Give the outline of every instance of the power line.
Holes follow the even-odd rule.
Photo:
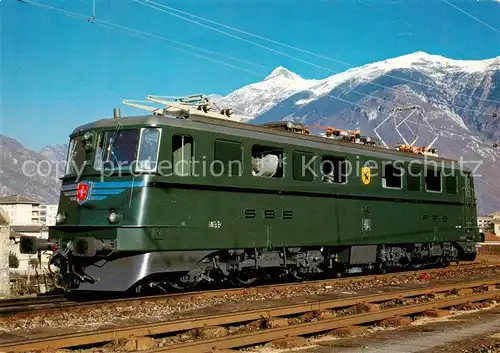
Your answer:
[[[225,55],[177,41],[171,39],[117,24],[111,22],[100,20],[95,21],[101,25],[105,25],[114,29],[120,29],[127,32],[127,34],[138,34],[137,38],[144,39],[139,36],[142,35],[152,38],[174,43],[178,45],[187,47],[191,49],[204,51],[213,55]],[[190,52],[176,47],[168,46],[173,49],[177,50],[225,65],[231,67],[255,74],[260,75],[259,73],[245,69],[235,65],[199,54]],[[47,5],[29,1],[33,4],[58,11],[68,15],[87,19],[87,16]],[[372,95],[362,93],[351,88],[346,94],[352,91],[363,96],[370,97],[380,100],[387,101],[389,100]],[[449,106],[475,112],[479,114],[486,114],[480,111],[460,106],[447,104]],[[366,83],[371,84],[398,92],[400,90],[391,87],[371,82]],[[234,59],[253,64],[262,66],[262,65],[245,60],[232,57]],[[429,101],[440,104],[445,103],[430,99]],[[350,78],[352,80],[362,72],[359,73]],[[415,93],[410,93],[417,97],[421,97]],[[337,99],[342,100],[337,95]],[[353,104],[355,103],[349,102],[349,103]],[[329,96],[333,98],[330,94]]]
[[[184,20],[214,31],[221,33],[233,38],[238,39],[245,42],[273,52],[287,57],[310,65],[320,69],[326,70],[331,72],[332,70],[315,64],[309,61],[298,58],[283,52],[263,45],[243,38],[221,30],[190,19],[184,17],[174,13],[152,5],[148,3],[145,3],[139,0],[133,0],[142,5],[152,8],[170,15]]]
[[[206,49],[194,46],[187,43],[180,42],[169,38],[157,35],[147,32],[135,29],[129,27],[98,19],[96,22],[98,22],[119,28],[120,29],[131,32],[136,33],[160,40],[172,43],[177,45],[186,47],[194,50],[198,50],[214,55],[220,55],[225,57],[229,57],[229,56]],[[260,73],[244,69],[225,62],[217,61],[223,64],[231,65],[231,67],[241,69],[253,74],[260,75]],[[250,64],[261,66],[267,68],[257,63],[234,57],[230,57],[235,60]],[[200,56],[213,61],[214,59],[204,56]],[[173,48],[178,49],[178,48],[171,46],[169,47]],[[190,53],[185,51],[183,52]]]
[[[231,58],[234,60],[260,66],[267,69],[269,69],[262,65],[246,60],[227,55],[199,47],[200,46],[195,46],[165,37],[156,35],[114,23],[94,18],[93,19],[86,15],[70,11],[60,8],[40,3],[30,0],[22,0],[29,4],[43,8],[56,11],[68,16],[84,19],[95,24],[107,25],[116,29],[121,29],[129,32],[146,36],[188,48],[193,50],[197,50],[214,55],[219,55],[224,57]],[[256,75],[261,76],[261,73],[243,68],[224,61],[215,59],[201,54],[182,49],[178,47],[166,45],[171,49],[199,57],[230,67]],[[142,39],[139,35],[137,38]]]
[[[128,34],[132,36],[141,39],[145,39],[141,35],[152,38],[164,41],[171,42],[177,42],[167,38],[155,35],[147,32],[136,30],[132,28],[115,24],[110,22],[104,21],[99,19],[95,19],[94,22],[98,25],[112,29],[125,31]],[[257,72],[245,69],[236,65],[197,53],[182,49],[168,44],[163,44],[170,48],[176,50],[189,54],[224,65],[230,67],[237,69],[260,76],[261,74]],[[198,49],[212,53],[217,54],[205,49],[198,48]],[[188,47],[192,47],[189,44],[182,43]]]
[[[71,17],[75,17],[82,18],[86,20],[88,20],[89,16],[78,13],[73,12],[63,9],[44,4],[29,0],[22,0],[25,2],[29,4],[49,9],[60,12],[67,15]]]
[[[199,19],[205,21],[205,22],[214,24],[231,30],[257,38],[292,49],[323,59],[334,62],[342,64],[351,67],[351,64],[344,61],[339,60],[319,54],[284,43],[280,42],[264,37],[243,30],[208,19],[199,16],[183,11],[179,10],[169,6],[152,1],[148,0],[143,0],[143,1],[154,4],[161,7],[186,15],[190,17]]]
[[[446,0],[441,0],[445,3],[459,11],[475,20],[476,21],[482,24],[500,34],[500,30],[481,20],[468,12],[453,4]]]
[[[262,36],[258,36],[246,31],[239,30],[233,27],[229,26],[198,16],[182,11],[173,8],[156,2],[151,0],[133,0],[141,4],[173,16],[195,24],[232,37],[272,51],[276,51],[272,49],[224,31],[190,19],[172,12],[155,6],[165,7],[196,18],[204,21],[235,30],[239,31],[248,35],[256,36],[261,39],[274,43],[284,44]],[[419,85],[419,86],[431,88],[435,88],[434,86],[420,82],[392,75],[385,72],[385,76],[393,78],[402,81]],[[329,72],[336,73],[337,72],[327,68],[321,67],[310,62],[279,52],[281,54],[291,58],[322,69]],[[480,99],[476,97],[471,97],[468,95],[461,93],[457,93],[457,96],[462,96],[471,99]],[[500,104],[500,101],[489,99],[481,99],[484,103],[487,101]],[[352,66],[352,63],[334,60],[335,61],[347,65]],[[320,54],[313,54],[320,57],[325,57]],[[297,47],[296,49],[303,51],[305,51]],[[147,4],[143,1],[149,2]],[[152,4],[156,5],[156,6],[150,5]],[[370,82],[369,84],[375,84]]]
[[[459,50],[465,53],[470,52],[466,50],[439,37],[429,32],[407,22],[397,17],[387,13],[368,3],[364,1],[360,0],[354,0],[358,3],[371,9],[371,10],[381,14],[412,29],[417,30],[426,35],[436,40],[449,46]],[[479,58],[477,59],[486,62],[484,59]]]

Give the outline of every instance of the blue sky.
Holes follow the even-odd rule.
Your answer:
[[[307,78],[323,78],[333,73],[193,24],[129,0],[96,0],[96,14],[99,19],[172,39],[210,50],[216,53],[197,53],[241,67],[237,69],[170,48],[164,41],[140,38],[55,11],[13,0],[0,0],[2,34],[2,101],[0,133],[15,138],[29,148],[37,150],[48,144],[66,143],[70,132],[77,125],[112,115],[113,107],[120,107],[124,113],[142,114],[142,111],[123,109],[121,99],[143,99],[147,94],[166,95],[180,95],[200,93],[226,94],[244,85],[261,80],[277,66],[282,65]],[[420,50],[456,59],[484,59],[500,55],[500,34],[454,9],[440,0],[362,0],[379,10],[416,26],[420,30],[414,30],[354,0],[170,0],[155,0],[160,3],[268,38],[349,63],[356,66]],[[499,27],[500,2],[492,0],[448,0],[494,27]],[[344,71],[348,66],[311,56],[240,34],[230,32],[334,71]],[[92,0],[37,0],[37,2],[91,16]],[[253,63],[236,62],[227,56],[236,57]],[[431,33],[446,43],[424,34],[421,30]]]

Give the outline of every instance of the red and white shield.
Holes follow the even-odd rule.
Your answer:
[[[89,200],[90,194],[90,184],[87,182],[80,182],[77,187],[76,200],[79,204],[82,204]]]

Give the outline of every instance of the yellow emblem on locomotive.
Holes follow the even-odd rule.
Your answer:
[[[362,167],[361,170],[361,179],[363,184],[366,185],[370,184],[371,180],[371,169],[368,167]]]

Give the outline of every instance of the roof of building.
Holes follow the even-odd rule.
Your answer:
[[[492,233],[486,232],[485,233],[485,241],[488,242],[500,242],[500,237]]]
[[[0,207],[0,225],[8,225],[10,223],[10,219],[7,213]]]
[[[29,233],[33,232],[34,233],[39,232],[42,230],[42,226],[40,225],[21,225],[19,226],[11,226],[11,230],[15,232],[23,233],[24,232]]]
[[[500,210],[495,212],[494,212],[487,215],[488,217],[492,217],[500,215]]]
[[[0,197],[0,204],[39,204],[42,202],[36,201],[34,200],[24,196],[18,195],[11,195],[7,196],[4,196]]]

